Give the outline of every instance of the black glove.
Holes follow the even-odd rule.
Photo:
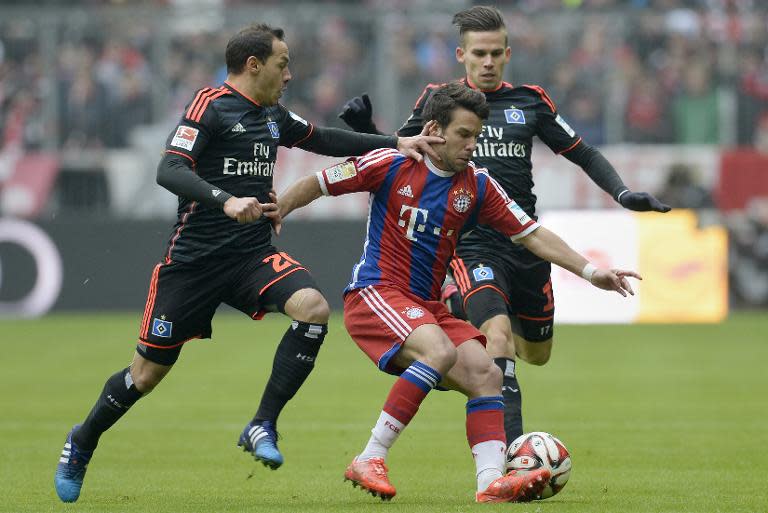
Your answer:
[[[367,93],[363,93],[363,96],[354,97],[345,104],[338,116],[349,126],[357,132],[374,134],[379,133],[377,128],[372,120],[372,105]]]
[[[628,191],[621,194],[619,200],[620,203],[624,208],[635,211],[655,211],[664,213],[670,211],[671,207],[661,202],[649,193],[641,192],[634,192]]]

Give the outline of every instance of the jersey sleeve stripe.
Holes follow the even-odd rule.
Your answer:
[[[549,96],[542,87],[535,85],[531,85],[525,84],[524,87],[531,89],[537,92],[541,97],[544,102],[549,106],[553,113],[557,111],[554,103]]]
[[[506,201],[511,201],[504,189],[499,185],[497,181],[490,176],[485,168],[481,168],[474,171],[476,175],[484,175],[487,179],[489,183],[494,186],[494,187],[505,200]]]
[[[580,138],[579,136],[578,140],[569,147],[565,149],[558,152],[556,153],[559,155],[566,153],[570,151],[576,147],[582,140],[581,136]]]
[[[394,149],[390,148],[379,148],[371,151],[361,156],[357,160],[358,164],[363,164],[372,159],[379,157],[385,153],[398,152]]]
[[[169,153],[177,155],[182,156],[190,160],[194,166],[196,164],[195,160],[190,156],[181,152],[180,152],[173,150],[166,150],[166,153]]]
[[[392,151],[384,153],[378,154],[377,156],[359,160],[357,167],[358,171],[362,171],[369,167],[373,165],[384,161],[390,158],[392,158],[399,153],[393,149]]]
[[[204,88],[198,92],[193,101],[187,111],[185,115],[186,118],[191,119],[192,115],[198,104],[203,96],[212,90],[212,88]]]
[[[198,109],[193,113],[193,117],[188,118],[194,121],[199,123],[210,102],[223,95],[226,94],[226,91],[219,89],[214,92],[210,93],[202,102]]]
[[[301,143],[308,139],[313,133],[314,131],[314,125],[310,123],[309,124],[309,131],[306,136],[294,143],[293,146],[296,146]]]

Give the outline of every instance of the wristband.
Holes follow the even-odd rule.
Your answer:
[[[617,203],[621,204],[620,199],[624,194],[630,192],[629,189],[625,189],[619,193],[616,199]]]
[[[582,278],[583,278],[591,283],[591,281],[592,277],[597,269],[593,264],[588,262],[584,267],[581,272],[581,274]]]

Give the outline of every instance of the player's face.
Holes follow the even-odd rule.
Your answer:
[[[275,105],[283,93],[292,77],[288,67],[290,59],[287,44],[283,41],[274,38],[273,43],[273,52],[265,62],[259,66],[255,80],[255,84],[258,91],[259,102],[263,105]]]
[[[468,79],[478,88],[485,91],[497,89],[501,85],[504,66],[509,62],[511,55],[511,48],[506,44],[507,35],[505,29],[495,31],[473,32],[465,32],[463,36],[463,45],[456,48],[456,57],[458,61],[464,64]]]
[[[436,127],[436,135],[442,136],[445,140],[445,144],[433,147],[441,159],[439,167],[445,171],[453,173],[463,171],[467,166],[476,147],[477,139],[482,129],[482,119],[472,112],[463,108],[458,108],[453,111],[451,122],[445,127]]]

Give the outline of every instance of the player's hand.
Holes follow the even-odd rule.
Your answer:
[[[367,93],[363,93],[362,96],[357,96],[351,99],[343,106],[342,110],[338,115],[347,125],[357,132],[368,133],[379,133],[372,119],[372,105],[369,97]]]
[[[420,162],[423,154],[427,154],[435,162],[440,162],[440,158],[434,150],[431,145],[438,144],[444,144],[445,140],[441,137],[428,135],[430,128],[437,123],[433,121],[429,121],[422,129],[420,135],[412,137],[399,137],[397,148],[399,152]]]
[[[255,197],[247,197],[239,198],[233,196],[226,201],[223,209],[225,214],[239,223],[244,224],[253,222],[260,218],[262,214],[262,210],[263,206],[271,204],[261,204]],[[272,204],[275,211],[278,205]]]
[[[628,293],[634,296],[634,292],[627,278],[632,277],[642,281],[642,277],[637,273],[633,271],[629,271],[618,269],[609,269],[597,268],[589,281],[596,287],[604,290],[615,291],[626,297]]]
[[[624,208],[635,211],[655,211],[665,213],[671,210],[671,207],[661,202],[652,195],[644,192],[633,192],[629,191],[620,195],[620,203]]]
[[[278,203],[277,196],[274,190],[270,190],[269,196],[272,202],[269,204],[262,204],[262,211],[264,216],[269,218],[274,232],[276,236],[279,236],[281,230],[282,222],[282,216],[279,207]],[[276,209],[274,211],[270,210],[264,210],[264,205],[275,205]]]

